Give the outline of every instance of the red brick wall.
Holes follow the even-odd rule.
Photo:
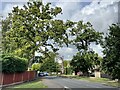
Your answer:
[[[3,85],[12,84],[13,83],[25,81],[32,80],[34,79],[36,74],[35,73],[37,72],[33,71],[25,71],[27,72],[20,73],[6,74],[0,73],[0,84]]]

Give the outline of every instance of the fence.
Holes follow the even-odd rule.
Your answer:
[[[22,82],[31,80],[35,79],[36,75],[36,72],[34,71],[25,71],[27,72],[20,73],[16,73],[10,74],[0,73],[0,85],[5,85],[14,84]]]

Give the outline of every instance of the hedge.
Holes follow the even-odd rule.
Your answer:
[[[5,73],[9,73],[22,72],[26,71],[28,66],[28,60],[24,58],[22,58],[12,55],[4,55],[0,56],[2,57],[2,72]]]

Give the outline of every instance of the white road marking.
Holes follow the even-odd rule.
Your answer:
[[[65,86],[64,85],[64,89],[67,90],[71,90],[69,87]]]
[[[64,86],[64,88],[68,88],[70,87]]]

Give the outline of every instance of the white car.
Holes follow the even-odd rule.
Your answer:
[[[47,72],[43,72],[44,74],[44,76],[48,76],[50,74]]]

